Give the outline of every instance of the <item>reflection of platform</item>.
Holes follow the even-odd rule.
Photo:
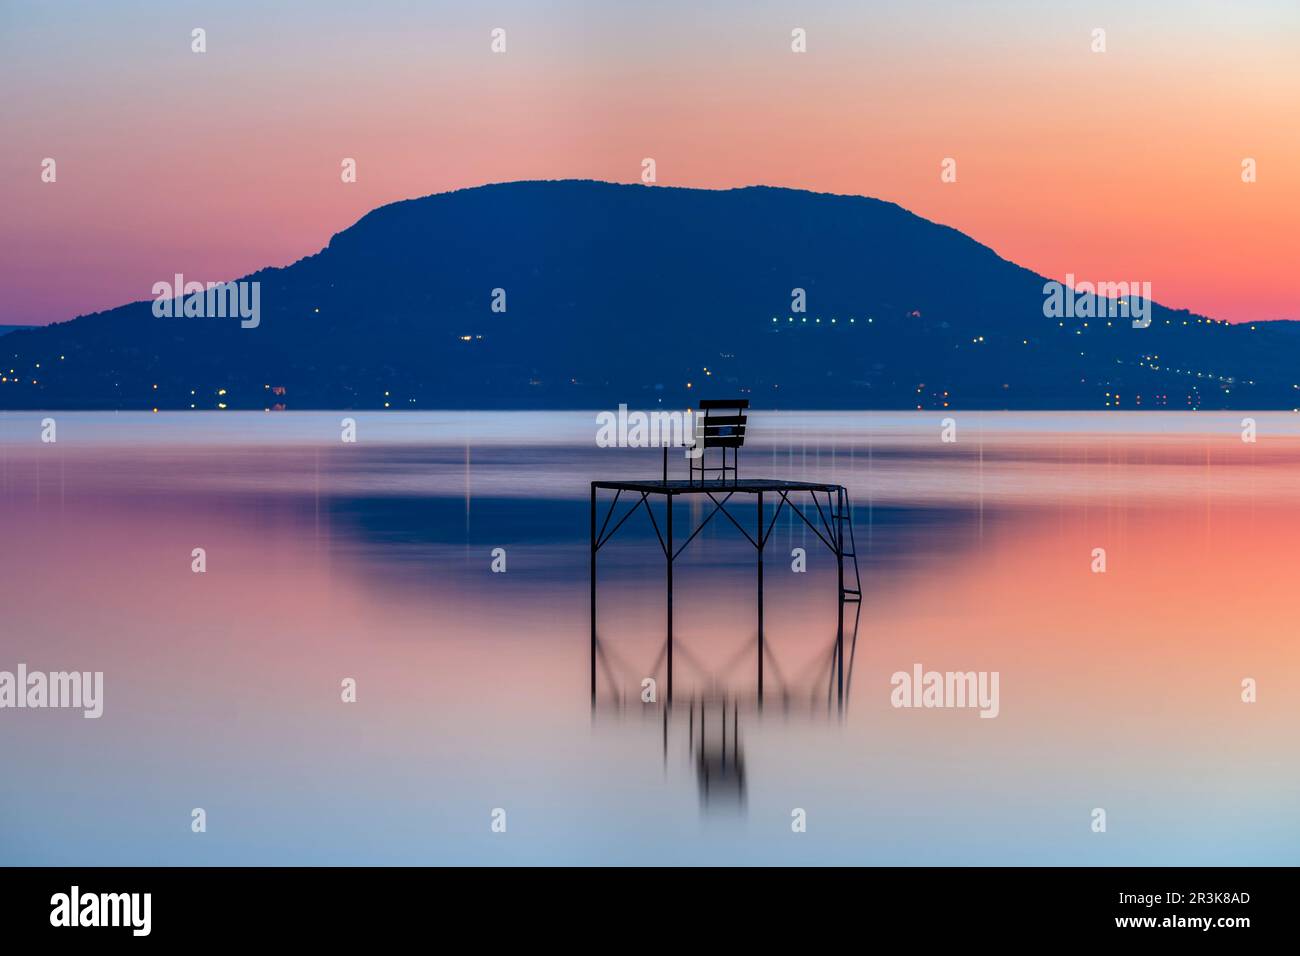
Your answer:
[[[746,654],[754,653],[753,638],[746,638],[736,652],[714,665],[701,659],[692,649],[702,639],[678,641],[680,661],[697,680],[671,705],[647,695],[647,675],[657,675],[667,656],[668,641],[664,640],[652,662],[632,660],[603,640],[596,642],[594,656],[603,675],[599,699],[593,691],[592,708],[593,727],[605,717],[644,728],[660,724],[665,771],[669,766],[670,736],[682,743],[698,787],[701,808],[709,815],[745,813],[749,775],[740,724],[761,732],[766,721],[775,720],[788,725],[791,719],[821,722],[845,715],[855,659],[857,627],[861,604],[848,629],[847,662],[840,668],[840,641],[828,640],[813,657],[792,665],[769,644],[760,649],[772,674],[767,696],[754,692],[752,671],[738,681],[733,679]],[[843,692],[836,698],[836,671],[843,673]]]
[[[603,702],[592,706],[593,727],[609,718],[622,726],[651,730],[661,739],[665,773],[669,772],[671,751],[685,757],[696,783],[701,807],[708,815],[744,813],[750,781],[742,722],[751,733],[761,733],[774,721],[789,728],[792,720],[831,721],[845,713],[843,701],[836,705],[833,698],[834,646],[818,659],[818,670],[811,683],[796,690],[785,684],[774,659],[768,658],[777,674],[777,689],[767,707],[756,707],[752,693],[717,689],[685,695],[673,706],[615,692],[620,683],[610,669],[611,660],[602,643],[599,655],[606,674]],[[851,676],[854,655],[850,650],[847,669]],[[643,673],[639,668],[627,672]]]
[[[758,698],[761,704],[763,689],[764,645],[763,618],[763,552],[782,509],[790,507],[836,557],[838,605],[836,649],[838,695],[842,701],[844,689],[844,604],[862,600],[852,521],[852,510],[846,488],[839,484],[771,479],[732,480],[611,480],[590,482],[590,545],[591,695],[594,703],[597,687],[597,553],[638,509],[644,508],[666,560],[666,642],[667,702],[673,702],[673,562],[717,514],[724,515],[756,549],[757,673]],[[706,496],[715,506],[677,547],[674,538],[674,499],[693,496]],[[752,495],[755,500],[754,523],[748,528],[726,507],[736,495]],[[615,493],[598,528],[598,498],[601,491]],[[611,527],[619,502],[625,494],[634,502]],[[852,560],[853,587],[845,586],[845,558]],[[651,499],[662,498],[663,530]],[[776,502],[769,520],[765,500]]]

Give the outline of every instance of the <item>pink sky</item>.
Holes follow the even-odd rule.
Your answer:
[[[50,322],[148,297],[153,283],[177,273],[208,282],[310,255],[369,210],[386,202],[494,181],[574,177],[636,182],[644,156],[656,159],[659,184],[721,188],[759,183],[876,196],[966,232],[1012,260],[1054,278],[1150,282],[1157,301],[1234,321],[1300,317],[1296,272],[1300,155],[1300,6],[1273,2],[1127,4],[1098,1],[1084,13],[1041,3],[742,4],[634,6],[504,3],[483,11],[434,3],[282,4],[274,11],[239,3],[8,5],[0,9],[0,209],[0,322]],[[208,30],[208,53],[190,53],[192,27]],[[808,30],[808,53],[790,52],[792,28]],[[342,158],[358,160],[358,183],[340,182]],[[1247,156],[1258,162],[1258,182],[1242,183],[1240,165]],[[507,53],[490,52],[490,30],[507,29]],[[957,183],[939,181],[944,157],[957,159]],[[1092,28],[1106,29],[1107,52],[1090,52]],[[44,157],[56,158],[58,181],[40,182]]]

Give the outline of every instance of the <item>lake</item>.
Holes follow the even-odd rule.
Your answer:
[[[597,448],[594,413],[0,413],[0,670],[103,672],[103,716],[52,708],[0,709],[0,864],[111,864],[1293,864],[1300,852],[1295,550],[1300,534],[1300,415],[1256,413],[1257,441],[1243,442],[1241,413],[757,412],[740,462],[742,476],[837,482],[850,491],[863,597],[856,636],[847,639],[844,700],[835,684],[835,558],[789,508],[775,516],[765,555],[765,688],[756,695],[755,550],[727,520],[710,521],[675,567],[675,700],[664,701],[664,555],[645,513],[634,514],[599,555],[599,690],[593,706],[589,684],[589,481],[659,476],[659,450]],[[997,716],[969,707],[896,707],[894,674],[930,671],[997,675]],[[706,499],[674,511],[682,529],[712,510]],[[941,442],[941,418],[955,419],[956,441]],[[42,442],[43,418],[55,419],[56,441]],[[204,810],[207,832],[192,832],[193,809]],[[644,680],[656,681],[656,701],[642,702]],[[349,416],[358,440],[340,440]]]

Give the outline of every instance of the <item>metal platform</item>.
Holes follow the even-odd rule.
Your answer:
[[[590,482],[590,602],[591,624],[591,692],[594,705],[597,691],[597,555],[635,512],[644,508],[665,558],[667,702],[673,699],[673,567],[676,558],[719,513],[724,516],[756,548],[757,674],[758,699],[761,705],[763,686],[764,639],[763,624],[763,552],[781,512],[789,506],[837,558],[838,617],[836,648],[838,694],[842,701],[844,689],[844,604],[861,601],[861,587],[852,522],[852,510],[846,488],[839,484],[778,479],[722,479],[711,480],[607,480]],[[693,528],[679,546],[675,544],[673,503],[677,497],[706,496],[715,507]],[[753,523],[742,523],[728,506],[737,495],[754,497]],[[615,492],[602,521],[598,521],[598,508],[601,492]],[[633,504],[614,522],[620,501],[626,495]],[[853,587],[846,586],[845,558],[852,560]],[[776,503],[769,520],[765,499]],[[662,526],[654,511],[662,508]]]
[[[592,487],[598,489],[643,492],[650,494],[707,494],[723,492],[738,493],[813,491],[832,493],[845,491],[842,485],[835,484],[769,479],[749,479],[733,481],[652,480],[612,480],[591,482]]]

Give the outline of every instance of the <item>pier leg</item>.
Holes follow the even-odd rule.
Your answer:
[[[837,518],[835,522],[836,526],[835,542],[836,546],[838,585],[837,646],[838,687],[837,698],[841,704],[843,699],[844,649],[844,611],[845,607],[844,594],[844,546],[843,521]],[[838,514],[842,516],[844,505],[844,493],[842,487],[837,494]]]
[[[596,700],[597,686],[596,641],[596,587],[597,531],[596,487],[592,484],[590,494],[590,668],[591,696],[593,707]]]
[[[673,496],[670,492],[665,495],[667,504],[666,527],[666,590],[667,594],[666,613],[667,635],[667,702],[671,705],[673,697]]]
[[[763,538],[764,528],[764,501],[763,494],[760,490],[757,495],[757,636],[758,659],[757,664],[757,693],[758,703],[761,708],[763,695],[764,621],[763,552],[765,543]]]

